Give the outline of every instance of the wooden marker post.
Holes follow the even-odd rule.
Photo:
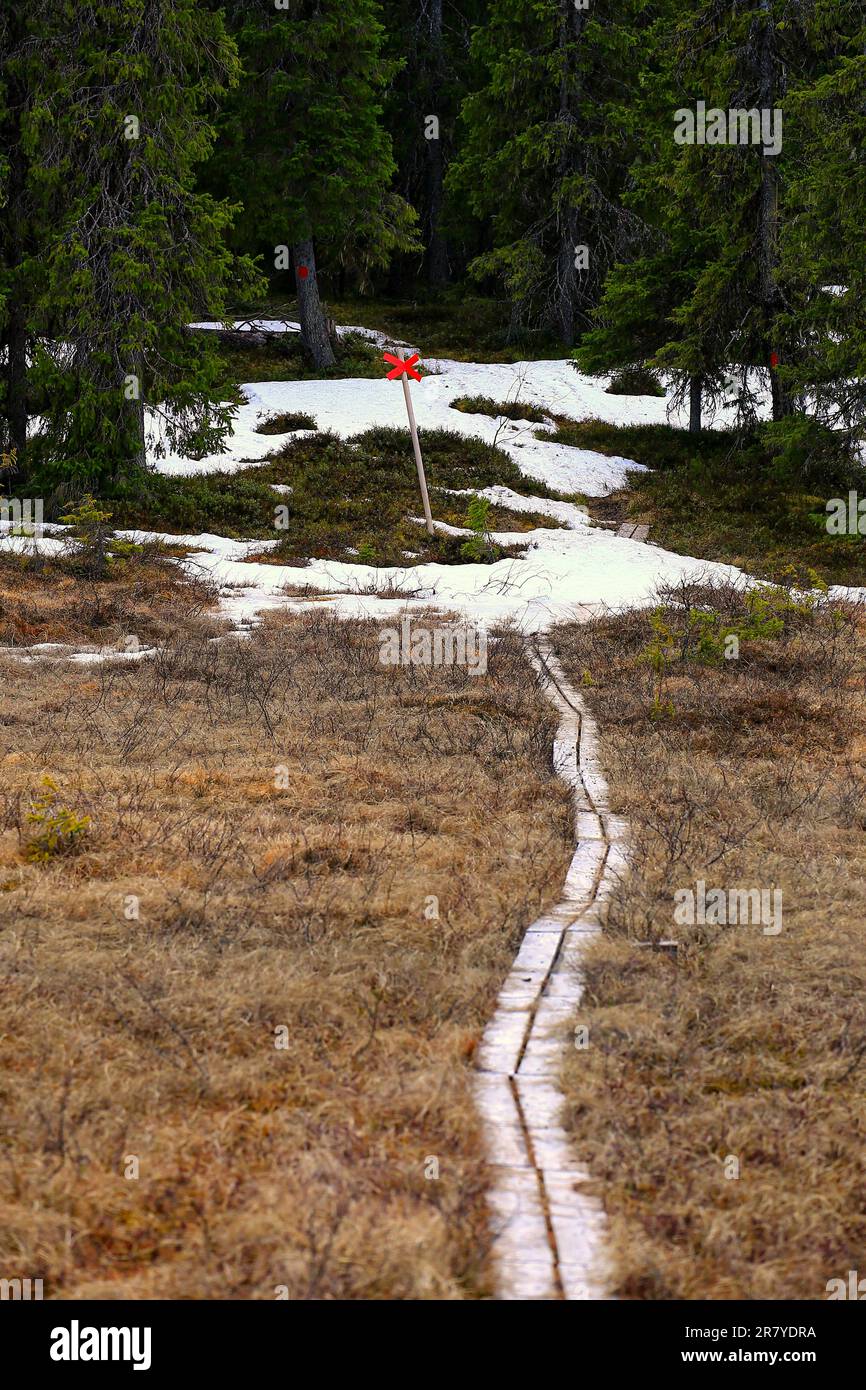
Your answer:
[[[430,536],[435,536],[424,467],[421,453],[417,427],[409,386],[409,377],[421,381],[421,376],[413,367],[419,360],[419,354],[415,353],[411,358],[404,360],[386,352],[383,361],[394,364],[393,370],[388,373],[388,379],[402,378],[402,382],[419,482],[427,531]]]

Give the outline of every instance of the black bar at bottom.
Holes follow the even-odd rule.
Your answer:
[[[371,1375],[386,1385],[440,1373],[452,1380],[467,1352],[490,1372],[499,1359],[530,1357],[540,1375],[547,1356],[552,1375],[582,1380],[591,1364],[593,1376],[627,1371],[668,1373],[675,1368],[699,1377],[709,1366],[735,1372],[759,1367],[770,1375],[796,1367],[819,1372],[822,1380],[856,1362],[866,1328],[864,1316],[841,1300],[822,1302],[609,1302],[510,1308],[504,1325],[494,1307],[478,1311],[482,1322],[466,1322],[467,1308],[439,1306],[431,1321],[429,1304],[417,1303],[401,1312],[392,1303],[386,1324],[378,1324],[380,1303],[358,1304],[263,1302],[0,1301],[0,1326],[5,1354],[18,1370],[46,1375],[50,1382],[132,1375],[134,1383],[186,1372],[215,1373],[221,1379],[269,1375],[308,1379],[317,1372],[329,1380],[344,1367],[354,1378]],[[540,1315],[546,1337],[555,1334],[556,1342],[537,1340]],[[448,1333],[464,1334],[458,1343]]]

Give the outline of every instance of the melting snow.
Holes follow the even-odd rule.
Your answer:
[[[650,601],[659,583],[704,577],[739,578],[735,568],[671,554],[656,546],[620,537],[592,523],[578,505],[519,495],[503,485],[482,490],[485,497],[515,511],[537,511],[558,521],[561,528],[495,535],[496,541],[526,546],[523,558],[506,558],[492,565],[423,564],[381,568],[350,562],[310,560],[308,564],[278,566],[253,562],[247,557],[279,542],[236,541],[212,535],[163,536],[200,552],[181,562],[192,571],[209,575],[220,585],[224,612],[237,623],[247,626],[266,607],[327,605],[339,614],[393,618],[395,607],[412,611],[433,608],[458,614],[484,627],[508,619],[526,631],[540,631],[556,621]],[[594,417],[613,423],[685,423],[664,398],[608,395],[605,381],[577,374],[568,360],[483,364],[427,359],[431,374],[413,385],[413,403],[422,431],[442,428],[497,443],[527,475],[561,492],[598,497],[624,485],[628,471],[641,469],[634,461],[535,439],[536,424],[459,413],[450,406],[455,397],[483,395],[498,401],[525,401],[576,420]],[[197,460],[152,456],[153,467],[168,475],[237,470],[262,460],[290,436],[262,435],[255,430],[263,418],[278,412],[308,412],[320,428],[348,439],[376,426],[407,427],[401,384],[386,379],[357,379],[251,383],[242,388],[244,398],[224,453]],[[2,548],[60,550],[64,542],[0,536]],[[237,327],[297,332],[297,324],[279,319],[238,322]],[[339,333],[360,332],[381,346],[395,341],[370,330],[345,327]],[[161,534],[134,530],[123,534],[140,541]],[[859,597],[863,591],[837,590],[840,596]],[[285,586],[307,591],[288,597]]]

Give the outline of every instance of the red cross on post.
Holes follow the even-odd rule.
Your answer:
[[[415,353],[409,358],[404,360],[386,351],[383,356],[384,362],[393,364],[393,369],[387,373],[389,379],[401,378],[403,387],[424,511],[427,532],[431,536],[435,536],[427,486],[418,433],[409,386],[409,377],[421,381],[420,373],[415,370],[415,364],[419,362],[419,354]]]
[[[399,377],[404,373],[419,381],[421,380],[420,373],[414,370],[414,366],[420,359],[418,353],[413,354],[409,359],[403,360],[390,353],[385,352],[384,361],[395,364],[394,369],[388,373],[388,379],[394,379]]]

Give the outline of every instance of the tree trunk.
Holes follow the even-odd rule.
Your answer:
[[[6,386],[4,448],[16,454],[16,468],[6,475],[7,479],[26,476],[28,423],[28,331],[23,287],[20,276],[25,250],[26,209],[25,205],[26,175],[25,156],[21,146],[20,129],[16,129],[13,137],[8,167],[8,195],[4,218],[7,230],[7,260],[12,272],[12,282],[6,322],[2,340],[6,350],[5,377]],[[12,92],[13,106],[17,105],[19,97],[23,105],[23,92]]]
[[[781,300],[777,277],[779,258],[778,244],[779,220],[779,178],[776,157],[768,156],[762,149],[758,236],[759,290],[766,328],[766,359],[770,374],[773,420],[778,421],[790,412],[790,405],[773,364],[773,358],[779,346],[776,340],[776,327]],[[773,111],[777,95],[777,68],[776,35],[771,0],[761,0],[762,30],[760,41],[760,82],[758,106],[760,110]]]
[[[4,336],[7,356],[6,373],[6,417],[9,451],[15,451],[16,467],[5,477],[9,478],[26,476],[27,457],[28,413],[27,403],[28,385],[27,359],[28,337],[26,321],[22,305],[12,301]]]
[[[689,432],[694,433],[700,433],[702,428],[702,411],[703,381],[701,377],[692,376],[689,383]]]
[[[323,370],[333,367],[336,361],[328,329],[326,316],[319,296],[314,249],[312,239],[298,241],[292,248],[302,340],[317,369]]]
[[[428,141],[428,191],[429,225],[427,255],[427,271],[430,287],[436,289],[444,287],[450,279],[450,269],[447,244],[439,229],[444,196],[444,162],[440,139]]]
[[[440,132],[436,139],[427,140],[428,232],[427,257],[427,271],[429,284],[433,288],[440,288],[447,284],[450,277],[450,270],[447,245],[439,229],[444,198],[444,159]],[[431,0],[429,23],[430,34],[432,85],[436,97],[444,77],[443,31],[442,0]]]
[[[560,244],[557,259],[557,269],[555,299],[555,316],[557,329],[561,340],[567,346],[572,346],[575,341],[575,320],[573,294],[576,279],[574,261],[574,234],[575,219],[567,213],[561,220]]]
[[[575,300],[577,281],[575,258],[578,241],[578,221],[576,209],[561,208],[559,214],[559,238],[553,308],[555,322],[562,341],[570,347],[575,342]],[[573,74],[571,62],[563,61],[560,89],[559,121],[563,128],[561,132],[562,148],[558,163],[558,176],[560,184],[567,176],[572,168],[572,149],[575,120],[574,110],[576,94],[572,89]],[[564,54],[569,43],[580,38],[586,22],[587,12],[575,9],[574,0],[559,0],[560,13],[559,42],[560,51]]]
[[[135,353],[133,360],[133,370],[137,378],[138,386],[138,399],[129,402],[132,416],[132,433],[134,433],[136,444],[135,462],[142,474],[147,468],[147,440],[143,374],[144,370],[144,362],[141,353]]]

